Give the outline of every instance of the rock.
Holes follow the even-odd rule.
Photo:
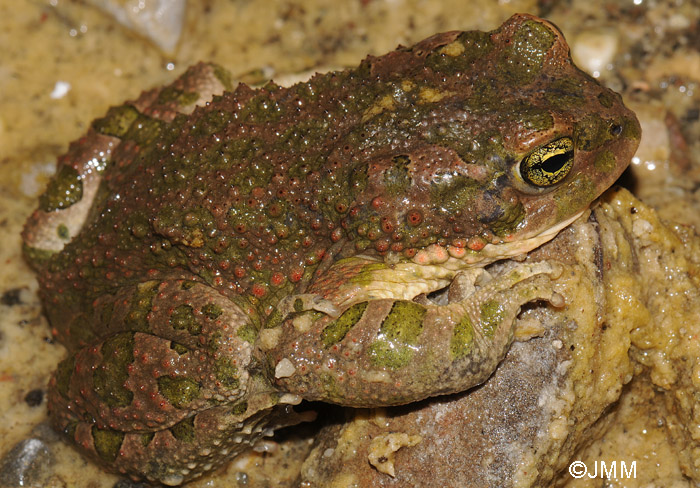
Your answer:
[[[181,35],[186,9],[186,0],[89,0],[90,3],[113,16],[122,25],[147,38],[167,54],[172,54],[176,47]]]
[[[43,482],[48,476],[53,464],[53,457],[46,443],[38,438],[29,438],[19,442],[2,459],[0,467],[0,485],[7,488],[14,487],[40,487],[44,486]]]

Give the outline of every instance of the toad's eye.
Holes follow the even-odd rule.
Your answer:
[[[573,165],[574,153],[573,142],[570,137],[562,137],[541,146],[525,157],[523,159],[520,164],[520,172],[523,179],[527,182],[538,187],[548,187],[556,184],[566,177],[569,173]]]

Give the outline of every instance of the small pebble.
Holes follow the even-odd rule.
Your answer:
[[[4,291],[0,297],[0,304],[8,306],[14,306],[21,303],[20,295],[21,291],[20,287]]]
[[[24,400],[30,407],[36,407],[40,405],[43,401],[44,393],[42,389],[34,389],[29,392],[25,395]]]
[[[577,36],[572,44],[572,55],[575,61],[579,66],[592,75],[597,78],[611,64],[617,52],[619,41],[618,36],[616,31],[609,29],[599,30],[585,30]]]

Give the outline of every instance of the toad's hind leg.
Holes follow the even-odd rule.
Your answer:
[[[255,442],[267,429],[298,422],[284,404],[299,402],[297,397],[278,395],[261,372],[247,331],[252,321],[238,306],[209,286],[195,281],[172,280],[145,282],[121,289],[117,294],[96,299],[90,319],[103,321],[99,324],[106,335],[87,344],[61,363],[50,384],[49,407],[52,423],[84,452],[111,470],[138,478],[169,484],[178,484],[220,465]]]
[[[521,264],[488,282],[474,288],[472,293],[458,292],[451,303],[440,305],[424,300],[377,298],[359,295],[355,300],[344,300],[340,315],[333,317],[314,310],[293,313],[277,327],[278,333],[267,331],[262,335],[277,335],[276,340],[268,341],[268,354],[275,371],[277,384],[282,388],[311,400],[323,400],[350,406],[377,406],[402,404],[437,395],[463,391],[486,380],[504,357],[513,340],[515,319],[523,304],[543,299],[557,306],[563,305],[563,298],[553,290],[552,278],[561,274],[561,266],[541,262]],[[327,296],[334,302],[342,295],[343,284],[335,293]]]

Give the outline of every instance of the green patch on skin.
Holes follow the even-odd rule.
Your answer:
[[[240,111],[239,115],[242,121],[250,123],[273,123],[279,121],[283,114],[283,110],[280,105],[270,94],[268,88],[275,88],[269,83],[259,90],[256,95],[247,101]]]
[[[197,382],[189,378],[181,377],[174,378],[167,376],[160,376],[157,380],[159,391],[174,407],[180,409],[184,408],[195,399],[199,398],[200,392],[200,387]]]
[[[230,413],[233,415],[240,415],[244,414],[247,410],[248,409],[248,405],[247,401],[243,401],[238,403],[231,407]]]
[[[600,93],[597,98],[603,107],[607,108],[611,108],[614,104],[616,100],[615,95],[611,92],[606,90]]]
[[[257,336],[257,331],[263,327],[263,322],[260,315],[258,315],[255,305],[251,300],[249,296],[243,295],[235,295],[230,297],[230,300],[243,311],[244,311],[247,319],[256,332],[256,338]]]
[[[212,63],[211,66],[213,70],[214,75],[220,83],[224,86],[225,90],[231,90],[233,87],[232,79],[231,75],[229,71],[217,64]]]
[[[520,110],[518,110],[519,116],[523,128],[533,131],[545,131],[554,127],[554,119],[549,111],[540,108],[529,106],[525,106]]]
[[[598,193],[598,189],[595,182],[587,175],[581,173],[576,175],[573,179],[557,189],[558,199],[556,196],[552,199],[556,202],[557,208],[557,219],[560,221],[566,219],[585,208],[594,200]]]
[[[386,263],[380,263],[379,262],[362,266],[361,270],[356,274],[352,276],[346,277],[347,282],[355,284],[364,285],[368,285],[376,281],[376,279],[373,275],[375,271],[379,271],[387,269],[388,267]]]
[[[102,359],[93,374],[93,385],[96,395],[110,407],[125,407],[131,404],[133,393],[124,386],[129,376],[129,366],[134,360],[133,352],[134,346],[134,334],[130,332],[123,332],[114,335],[103,342],[101,349]]]
[[[194,314],[193,308],[188,305],[180,305],[174,309],[169,321],[171,326],[172,327],[177,330],[187,330],[192,335],[196,335],[201,333],[201,326]]]
[[[322,312],[315,310],[311,310],[304,313],[309,317],[309,321],[312,323],[317,321],[318,320],[327,315],[323,312]]]
[[[62,165],[57,174],[50,180],[46,190],[39,198],[39,207],[42,211],[51,212],[60,209],[65,209],[78,202],[82,199],[83,189],[83,185],[82,180],[77,170],[70,166],[66,165]]]
[[[195,103],[199,98],[199,94],[196,92],[187,92],[173,86],[168,86],[163,88],[158,95],[157,102],[159,104],[168,104],[174,102],[180,107],[184,107]]]
[[[140,113],[136,108],[130,105],[123,105],[115,107],[111,107],[108,111],[105,117],[95,120],[92,125],[94,129],[99,133],[106,135],[122,138],[130,128],[132,124],[138,117]]]
[[[159,281],[149,281],[147,282],[139,283],[134,294],[131,298],[131,307],[124,321],[129,330],[145,332],[149,330],[148,315],[152,309],[152,301],[157,293]]]
[[[350,174],[349,181],[350,191],[354,196],[365,191],[368,185],[369,178],[367,165],[363,164],[362,165],[358,164],[353,169]]]
[[[460,175],[442,179],[432,183],[430,188],[431,192],[430,198],[432,203],[450,214],[469,208],[474,201],[481,195],[484,189],[482,183],[466,176]]]
[[[518,201],[510,205],[503,205],[501,208],[503,212],[498,219],[488,224],[490,230],[498,237],[505,237],[515,232],[522,221],[525,217],[525,210],[521,202]]]
[[[482,78],[476,78],[473,83],[473,88],[467,101],[470,109],[476,113],[484,113],[496,110],[501,110],[500,93],[498,87],[490,80]],[[462,134],[461,137],[453,137],[458,143],[461,138],[466,139],[472,142],[475,136],[468,132],[472,128],[456,122],[451,123],[457,127]]]
[[[287,148],[295,153],[323,142],[327,135],[329,128],[329,122],[324,118],[314,118],[303,119],[280,133],[276,143],[282,147]],[[296,176],[302,176],[301,170],[301,166],[295,164],[290,170],[290,174]]]
[[[155,432],[149,432],[151,433],[146,433],[142,434],[140,440],[141,444],[143,447],[147,447],[155,436]]]
[[[215,276],[215,273],[213,269],[205,268],[201,268],[197,274],[204,282],[211,286],[213,285]]]
[[[621,136],[627,139],[632,139],[639,140],[641,137],[641,128],[637,121],[633,119],[628,118],[624,118],[621,122],[623,129]]]
[[[192,135],[195,135],[199,137],[207,137],[212,135],[225,129],[232,117],[230,113],[222,110],[215,111],[210,111],[202,115],[197,126],[192,128]],[[211,154],[216,159],[208,158],[200,158],[200,161],[208,165],[213,164],[222,163],[216,160],[222,155],[217,151]],[[213,150],[217,146],[212,146]]]
[[[500,68],[503,74],[514,83],[523,84],[531,83],[538,75],[542,68],[545,58],[555,39],[554,34],[549,28],[539,22],[528,20],[522,24],[518,30],[513,34],[512,41],[504,51]]]
[[[99,457],[104,461],[108,463],[113,463],[116,459],[119,453],[125,434],[122,432],[111,430],[102,430],[93,425],[92,430],[92,435],[95,449]]]
[[[189,280],[187,280],[182,282],[181,287],[182,290],[189,290],[196,286],[197,282],[195,281]]]
[[[342,401],[343,397],[343,393],[340,389],[337,381],[333,374],[328,372],[324,372],[319,375],[319,379],[322,385],[322,389],[328,399],[334,399],[338,401]]]
[[[182,226],[183,236],[178,242],[186,246],[194,248],[202,248],[206,243],[206,237],[212,234],[216,227],[215,220],[209,211],[203,208],[189,208],[186,211],[179,214],[180,222]]]
[[[371,83],[358,83],[357,80],[369,79],[372,61],[366,58],[357,69],[352,71],[336,72],[311,80],[307,85],[307,92],[313,90],[315,95],[309,98],[318,99],[319,95],[328,93],[343,92],[352,86],[353,96],[342,100],[338,107],[338,113],[341,117],[347,115],[355,115],[364,112],[385,94],[385,84]],[[357,146],[353,141],[349,141],[353,147]]]
[[[223,335],[221,331],[218,329],[208,335],[209,337],[208,344],[211,351],[214,352],[218,350],[220,346],[220,341]]]
[[[337,205],[342,204],[347,201],[344,196],[350,194],[350,190],[348,187],[348,182],[346,178],[338,179],[335,174],[329,174],[322,177],[315,192],[315,198],[318,203],[318,207],[325,217],[331,221],[337,217]]]
[[[44,266],[50,259],[56,255],[56,252],[47,250],[34,248],[27,245],[23,243],[22,248],[22,252],[24,257],[27,261],[31,265],[33,269],[38,270],[44,267]]]
[[[202,307],[202,311],[207,318],[211,320],[216,320],[223,312],[221,307],[213,303],[209,303]]]
[[[614,170],[617,164],[616,159],[613,153],[608,150],[606,150],[599,153],[596,157],[594,161],[594,166],[596,170],[602,173],[608,173]]]
[[[514,156],[506,148],[507,144],[501,131],[489,130],[474,134],[465,125],[450,135],[448,140],[434,142],[446,145],[455,149],[465,162],[474,162],[488,170],[489,174],[479,178],[482,188],[487,180],[494,181],[503,174],[503,169],[494,162],[511,160]],[[478,110],[491,116],[492,107],[482,106]],[[513,105],[518,111],[521,107],[526,110],[533,110],[531,106],[523,104]],[[520,120],[517,112],[512,114],[512,120]],[[498,110],[502,110],[499,105]]]
[[[350,330],[362,317],[368,304],[367,302],[360,302],[350,307],[337,319],[326,326],[321,333],[321,339],[322,343],[326,348],[341,341]]]
[[[409,363],[413,355],[413,350],[423,329],[423,319],[427,311],[424,306],[410,301],[396,301],[381,325],[378,338],[369,346],[370,359],[373,364],[393,369],[399,368]]]
[[[195,416],[191,416],[177,423],[170,428],[170,430],[174,437],[181,442],[190,443],[194,441],[196,437],[195,428],[194,424]]]
[[[76,440],[75,436],[77,429],[78,425],[78,421],[70,421],[66,426],[63,431],[64,434],[70,439],[74,441]]]
[[[485,57],[493,48],[493,44],[489,33],[478,31],[468,31],[460,34],[454,42],[449,45],[445,46],[428,55],[426,59],[426,65],[435,71],[450,74],[458,72],[468,72],[469,66],[476,60]]]
[[[492,338],[497,329],[503,322],[505,314],[505,309],[497,300],[490,300],[485,302],[481,305],[480,324],[484,334],[488,338]]]
[[[154,142],[159,135],[162,129],[164,123],[157,119],[152,118],[142,114],[140,114],[132,123],[129,129],[124,134],[122,139],[132,141],[142,147],[148,147]]]
[[[393,305],[389,313],[382,323],[380,330],[382,334],[390,340],[396,340],[410,344],[415,344],[423,328],[423,319],[427,311],[425,307],[419,304],[408,301],[396,301]]]
[[[609,123],[597,114],[589,114],[576,123],[574,130],[574,140],[577,148],[587,151],[593,151],[601,146],[612,138],[609,129]]]
[[[171,342],[171,344],[170,348],[176,352],[180,355],[186,354],[189,350],[187,347],[179,343],[175,342]]]
[[[55,373],[57,391],[65,398],[68,399],[70,383],[75,366],[75,357],[72,355],[59,363]]]
[[[59,224],[57,228],[57,234],[60,239],[65,241],[69,240],[70,236],[70,233],[68,227],[64,224]]]
[[[470,354],[474,345],[474,334],[472,321],[466,312],[456,325],[454,329],[450,344],[450,348],[451,356],[453,360],[464,358]]]
[[[583,106],[586,102],[586,98],[584,94],[581,81],[573,78],[560,78],[562,79],[553,80],[550,85],[545,94],[546,99],[551,106],[559,108],[563,110],[573,110],[577,107]]]
[[[136,211],[127,217],[127,226],[131,234],[137,239],[142,239],[148,235],[149,235],[151,229],[149,219],[147,215],[143,212]]]
[[[389,369],[398,369],[408,364],[411,360],[413,356],[413,352],[410,347],[400,344],[396,344],[382,339],[378,339],[369,346],[369,357],[373,365],[385,367]]]
[[[541,23],[531,20],[524,22],[514,34],[512,40],[504,51],[500,61],[500,72],[514,83],[525,85],[534,81],[542,68],[547,53],[554,43],[554,33]]]
[[[304,311],[304,307],[303,300],[302,300],[299,298],[297,298],[294,302],[293,307],[294,311],[298,313]]]
[[[384,174],[384,183],[387,195],[395,196],[404,195],[411,186],[411,178],[409,174],[408,167],[410,163],[410,157],[404,155],[392,157],[392,165]]]
[[[242,195],[249,195],[253,189],[257,187],[264,188],[269,185],[273,174],[271,165],[259,165],[252,164],[244,166],[233,175],[230,180],[230,185],[237,187]],[[228,159],[234,161],[243,161],[254,158],[258,153],[263,151],[262,142],[254,140],[244,140],[232,140],[227,144],[230,155]],[[259,215],[257,212],[252,215]],[[237,210],[245,210],[241,208]]]
[[[209,211],[201,207],[187,208],[180,206],[169,204],[160,208],[156,216],[154,224],[154,230],[161,235],[167,235],[170,242],[176,244],[198,249],[204,247],[208,242],[207,237],[216,233],[216,227],[215,220]]]
[[[236,366],[232,365],[230,359],[226,357],[221,357],[215,361],[215,376],[222,386],[228,389],[233,390],[237,389],[240,384],[238,368]]]
[[[371,245],[371,241],[370,241],[366,239],[357,239],[355,242],[355,247],[358,252],[361,252],[365,250]]]
[[[273,328],[277,327],[282,324],[282,322],[285,318],[279,309],[275,308],[270,314],[267,319],[264,326],[266,328]]]

